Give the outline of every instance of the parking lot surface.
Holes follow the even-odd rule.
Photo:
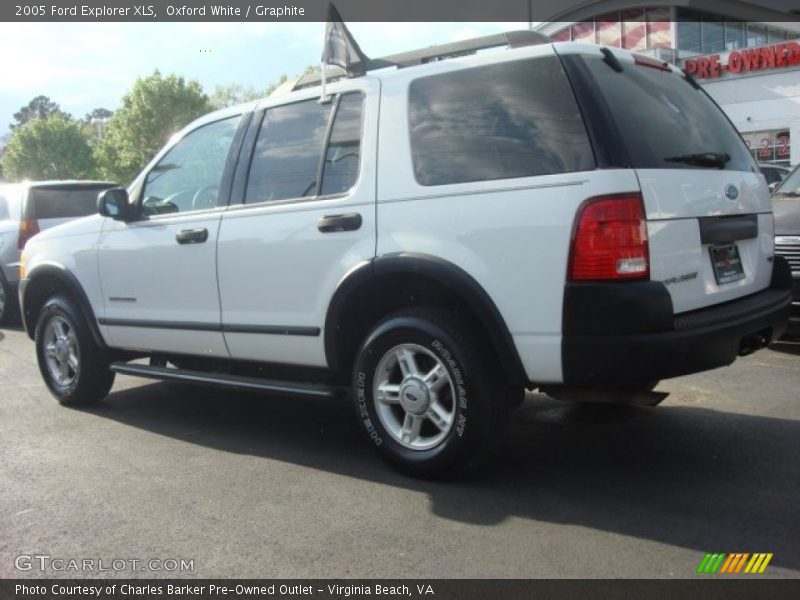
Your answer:
[[[20,329],[2,329],[0,341],[0,577],[85,576],[98,573],[17,571],[14,558],[37,553],[65,559],[193,559],[193,572],[122,571],[120,576],[265,577],[692,577],[706,552],[774,552],[764,577],[800,577],[800,348],[785,344],[739,360],[731,367],[664,382],[657,389],[672,393],[661,407],[608,411],[561,402],[533,393],[513,416],[504,450],[491,468],[467,479],[444,483],[413,480],[390,471],[362,440],[348,401],[293,400],[118,377],[110,396],[98,406],[81,410],[61,408],[41,383],[32,343]]]

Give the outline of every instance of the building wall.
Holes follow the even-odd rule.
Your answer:
[[[736,75],[727,74],[715,79],[698,81],[722,108],[748,142],[759,147],[767,136],[747,135],[756,132],[780,132],[789,130],[789,157],[781,156],[780,140],[774,139],[776,147],[771,157],[756,156],[760,162],[784,162],[784,158],[788,158],[788,164],[795,165],[800,163],[800,65],[795,66]]]

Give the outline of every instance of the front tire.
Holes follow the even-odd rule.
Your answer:
[[[109,368],[109,362],[95,341],[81,313],[69,298],[60,295],[49,299],[40,312],[35,329],[35,344],[40,372],[49,390],[62,405],[76,405],[89,404],[100,400],[107,395],[113,384],[115,374]]]
[[[449,312],[435,309],[410,309],[393,314],[379,323],[367,337],[358,354],[354,371],[354,403],[361,427],[375,449],[394,467],[411,475],[429,478],[452,477],[487,460],[500,441],[509,410],[507,389],[494,358],[471,332],[474,326]]]

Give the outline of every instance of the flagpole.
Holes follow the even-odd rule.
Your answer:
[[[326,94],[326,66],[324,62],[320,62],[321,70],[321,94],[319,102],[321,104],[327,103],[329,101]]]

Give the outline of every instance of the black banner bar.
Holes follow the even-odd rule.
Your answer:
[[[3,0],[0,4],[0,20],[26,22],[36,21],[65,22],[71,21],[98,22],[125,21],[151,22],[162,21],[301,21],[322,22],[326,20],[329,0],[48,0]],[[611,0],[336,0],[335,4],[345,21],[400,22],[405,21],[446,22],[504,22],[577,21],[591,18],[619,8],[621,3]],[[746,1],[694,0],[689,4],[685,0],[676,6],[736,17],[741,20],[755,22],[800,21],[795,0],[752,0]],[[638,6],[648,6],[644,0]]]
[[[516,600],[529,599],[544,600],[560,598],[579,599],[627,600],[639,598],[672,600],[762,598],[800,598],[800,580],[783,580],[706,576],[698,579],[670,580],[363,580],[159,580],[71,579],[55,580],[37,579],[0,581],[0,598],[7,600],[229,600],[249,599],[270,600],[296,600],[300,598],[314,598],[318,600],[387,599],[436,600]]]

